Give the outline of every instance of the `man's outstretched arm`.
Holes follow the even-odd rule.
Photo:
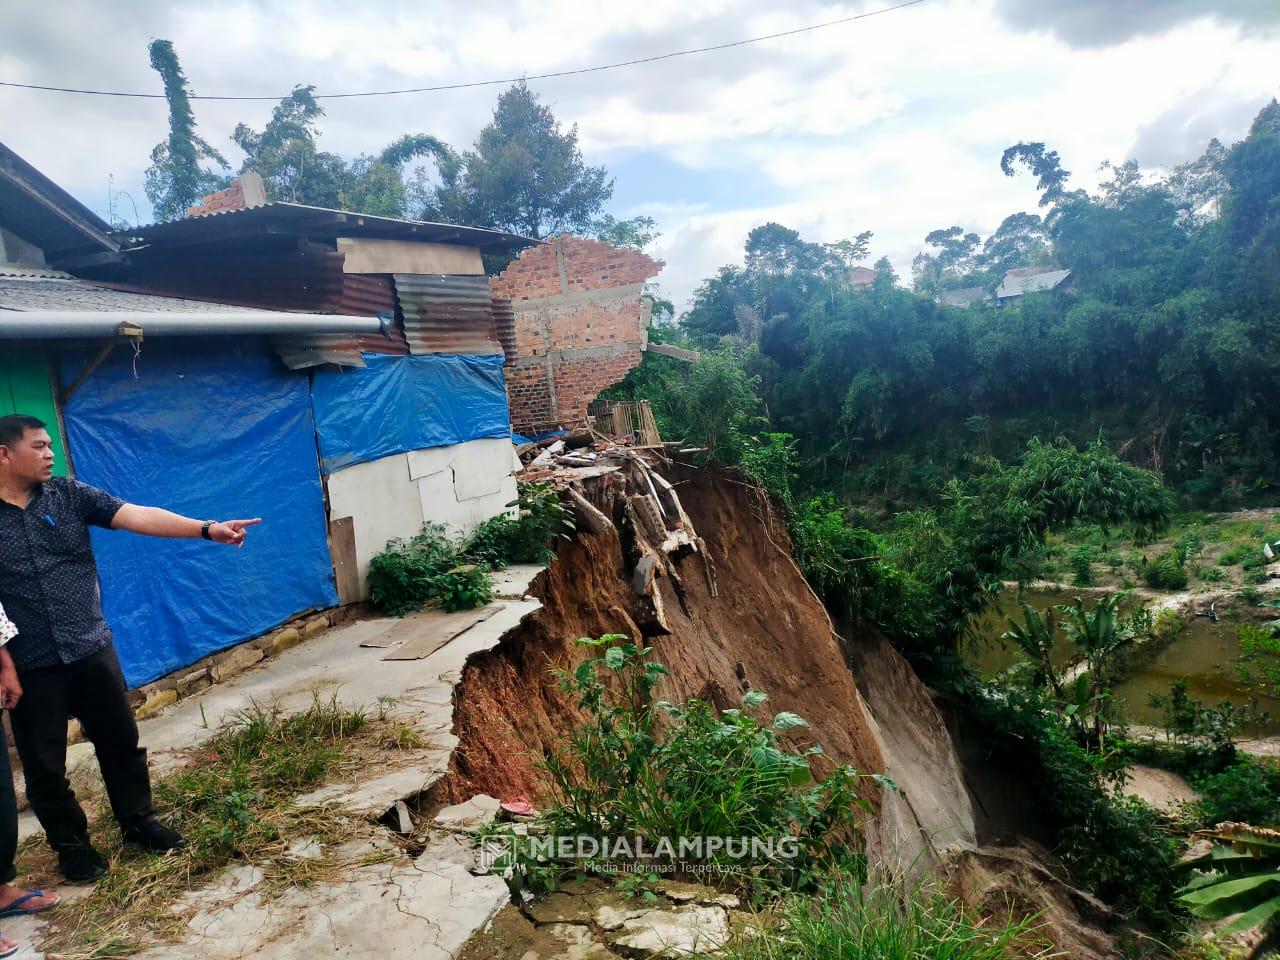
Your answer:
[[[160,508],[126,504],[116,512],[110,527],[144,535],[167,538],[201,538],[205,521],[185,517]],[[215,542],[239,546],[244,543],[246,529],[261,522],[260,518],[216,522],[209,526],[208,537]]]

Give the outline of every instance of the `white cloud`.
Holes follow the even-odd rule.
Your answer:
[[[1034,208],[1036,197],[1028,178],[1007,179],[998,172],[999,151],[1017,140],[1045,140],[1084,186],[1094,184],[1100,162],[1148,152],[1164,165],[1190,157],[1210,135],[1240,136],[1251,106],[1274,94],[1280,39],[1248,27],[1256,0],[1235,0],[1232,17],[1206,18],[1188,1],[1135,28],[1130,19],[1109,23],[1111,3],[1052,17],[1034,0],[932,0],[909,9],[774,41],[612,71],[533,83],[565,124],[577,123],[587,158],[660,157],[658,168],[716,177],[715,198],[689,198],[688,188],[628,167],[627,196],[647,198],[619,215],[650,213],[666,233],[654,252],[669,262],[661,283],[678,302],[721,264],[739,260],[746,231],[768,218],[791,224],[815,240],[833,240],[871,229],[875,254],[887,253],[904,273],[927,231],[954,223],[986,233],[1011,211]],[[633,6],[574,0],[518,0],[500,9],[458,0],[421,5],[310,0],[184,4],[138,2],[124,18],[115,7],[82,0],[63,4],[59,18],[31,5],[9,11],[0,51],[0,80],[158,91],[159,81],[147,65],[146,44],[153,36],[172,38],[197,93],[285,94],[296,83],[316,83],[321,93],[477,81],[642,57],[798,27],[875,8],[879,0],[797,0],[783,9],[762,0],[656,0]],[[150,148],[166,134],[163,101],[83,98],[0,89],[0,128],[4,141],[95,208],[104,209],[108,174],[142,201],[140,186]],[[487,120],[500,86],[442,93],[326,102],[323,146],[347,156],[375,151],[404,132],[427,132],[466,146]],[[196,102],[200,132],[237,162],[227,136],[238,120],[261,126],[273,104]]]

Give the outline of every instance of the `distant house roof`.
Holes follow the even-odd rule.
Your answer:
[[[957,307],[967,307],[980,300],[987,299],[988,295],[986,289],[982,287],[975,286],[941,291],[940,300],[945,304]]]
[[[535,245],[540,241],[494,229],[392,218],[277,201],[249,207],[219,210],[177,220],[121,230],[116,235],[119,239],[143,243],[162,243],[172,246],[205,244],[270,233],[286,233],[317,238],[360,237],[421,241],[471,246],[490,253],[505,252]]]
[[[848,275],[848,279],[851,286],[855,288],[864,288],[872,285],[876,278],[876,272],[869,268],[857,266],[850,269]]]
[[[52,266],[61,266],[69,261],[89,256],[115,253],[120,246],[106,222],[6,146],[0,142],[0,224],[41,250]]]
[[[1035,268],[1020,268],[1007,272],[995,293],[995,297],[998,301],[1013,298],[1029,293],[1051,290],[1063,284],[1071,275],[1069,268],[1044,272],[1030,272]]]

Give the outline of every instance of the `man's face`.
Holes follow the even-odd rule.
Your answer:
[[[20,440],[11,445],[0,445],[0,471],[6,472],[13,481],[33,483],[48,481],[52,476],[54,457],[51,438],[46,429],[27,428]]]

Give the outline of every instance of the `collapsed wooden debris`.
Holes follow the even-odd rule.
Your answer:
[[[564,497],[572,509],[578,530],[593,535],[608,533],[621,523],[633,530],[640,555],[633,572],[634,592],[650,601],[655,627],[664,628],[661,598],[654,588],[655,580],[666,575],[680,581],[672,562],[690,554],[700,554],[711,596],[718,595],[714,568],[692,521],[681,502],[676,488],[656,467],[670,464],[664,445],[633,445],[628,438],[616,439],[587,426],[560,436],[522,445],[517,451],[523,467],[517,476],[526,481],[551,483]],[[618,473],[624,491],[616,517],[611,517],[588,498],[585,482]]]

